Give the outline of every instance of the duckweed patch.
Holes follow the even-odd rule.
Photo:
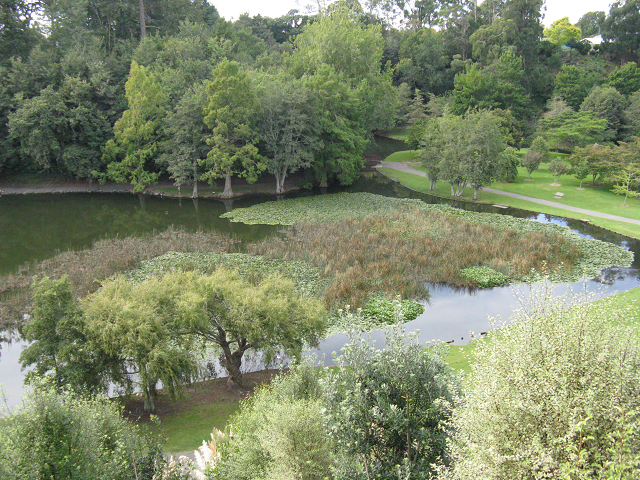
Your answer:
[[[510,278],[508,276],[494,270],[489,267],[483,266],[475,266],[461,270],[460,275],[472,282],[479,287],[486,288],[500,286],[504,285],[510,282]]]
[[[318,268],[303,261],[285,261],[277,259],[266,259],[262,256],[237,253],[224,254],[210,253],[192,253],[170,252],[149,260],[142,262],[139,268],[129,273],[129,277],[134,281],[143,281],[151,277],[160,277],[168,273],[176,271],[197,271],[207,275],[222,267],[237,271],[243,276],[254,282],[258,282],[263,278],[270,275],[279,275],[293,280],[298,291],[302,294],[312,296],[320,295],[325,288],[325,284]]]

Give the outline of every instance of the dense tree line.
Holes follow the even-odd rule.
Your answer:
[[[542,31],[542,0],[517,0],[474,2],[433,0],[409,2],[335,2],[321,7],[314,17],[294,11],[278,19],[243,15],[233,23],[220,17],[214,7],[201,0],[41,1],[12,0],[2,3],[0,77],[0,175],[46,172],[82,179],[128,181],[140,191],[164,174],[178,185],[190,185],[197,196],[197,181],[225,178],[225,194],[232,194],[231,177],[240,176],[252,181],[265,171],[276,177],[277,190],[282,192],[284,179],[292,172],[304,171],[308,184],[352,183],[362,164],[362,154],[373,132],[399,125],[420,123],[422,117],[440,117],[445,110],[460,117],[470,110],[492,110],[510,145],[519,147],[541,134],[553,149],[568,151],[591,144],[624,141],[639,133],[637,124],[640,81],[637,23],[640,8],[636,0],[613,3],[609,12],[589,12],[575,26],[561,18]],[[594,50],[578,41],[581,36],[601,33],[605,42]]]

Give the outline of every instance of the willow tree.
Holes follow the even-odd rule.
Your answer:
[[[233,195],[231,181],[232,174],[245,177],[249,183],[255,182],[260,172],[264,170],[264,165],[260,158],[256,145],[259,139],[256,125],[261,111],[260,102],[249,78],[240,68],[239,63],[223,60],[214,71],[215,80],[207,86],[207,102],[203,111],[205,124],[212,129],[212,136],[206,140],[211,147],[204,162],[206,170],[202,177],[205,180],[212,181],[217,178],[225,178],[223,197],[229,197]]]
[[[304,344],[316,346],[325,327],[326,310],[319,300],[303,296],[296,292],[293,282],[279,277],[267,277],[256,286],[241,277],[237,272],[220,269],[208,276],[190,272],[182,272],[165,276],[161,282],[166,286],[161,289],[177,292],[170,302],[175,310],[175,317],[180,322],[185,333],[197,335],[221,348],[223,353],[222,363],[229,373],[229,384],[242,385],[241,365],[244,353],[249,349],[260,351],[269,356],[279,350],[298,357]]]

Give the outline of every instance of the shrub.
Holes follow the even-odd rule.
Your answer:
[[[231,422],[234,426],[234,436],[218,465],[215,478],[241,480],[259,479],[316,480],[328,479],[333,461],[333,445],[324,426],[322,415],[322,405],[318,380],[319,370],[307,365],[293,366],[290,373],[275,378],[269,386],[262,387],[252,398],[243,404],[240,412]]]
[[[409,478],[416,479],[429,478],[431,464],[439,457],[446,457],[446,441],[451,431],[446,426],[452,404],[459,394],[458,384],[454,374],[444,361],[447,350],[443,344],[425,351],[415,335],[406,336],[400,327],[386,330],[386,349],[376,349],[365,340],[354,340],[343,347],[341,357],[336,358],[337,370],[333,371],[323,383],[325,394],[325,415],[329,431],[337,446],[338,456],[333,478],[349,480],[371,478],[384,479]]]
[[[67,394],[59,394],[50,390],[39,388],[29,395],[23,409],[14,411],[0,420],[0,477],[4,480],[19,480],[37,478],[63,480],[69,479],[116,480],[151,479],[154,472],[156,460],[161,460],[161,456],[154,457],[154,452],[149,450],[133,425],[123,418],[117,406],[107,400],[94,400],[77,398]]]
[[[621,430],[619,408],[626,412],[636,411],[640,405],[640,341],[637,333],[624,325],[625,321],[636,321],[630,311],[619,308],[609,299],[594,303],[591,295],[553,298],[550,287],[534,291],[528,307],[514,314],[511,324],[492,333],[487,341],[479,341],[466,390],[466,402],[454,414],[453,425],[458,431],[456,442],[451,443],[455,460],[453,469],[441,471],[441,479],[531,479],[598,478],[595,472],[613,461],[611,433]],[[576,465],[575,452],[580,452],[580,463],[589,466],[580,477],[570,474]],[[626,446],[636,453],[640,443],[638,433],[628,437]]]

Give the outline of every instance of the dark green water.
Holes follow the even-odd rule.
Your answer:
[[[0,273],[10,272],[26,262],[47,258],[59,251],[89,247],[93,241],[107,237],[139,235],[157,230],[164,230],[170,226],[181,227],[193,232],[199,229],[207,231],[214,230],[235,235],[247,241],[257,240],[272,232],[274,227],[252,226],[230,222],[218,217],[232,207],[242,207],[272,199],[272,197],[254,197],[234,200],[225,204],[221,201],[211,200],[173,199],[122,194],[76,194],[7,195],[0,197]]]

